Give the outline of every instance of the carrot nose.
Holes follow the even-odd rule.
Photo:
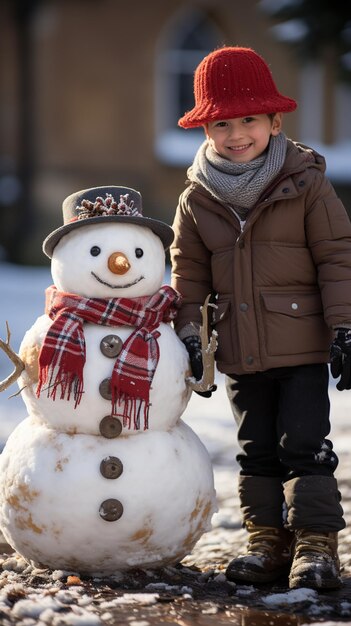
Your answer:
[[[121,252],[114,252],[109,256],[108,263],[108,269],[115,274],[124,275],[130,268],[130,264],[127,257]]]

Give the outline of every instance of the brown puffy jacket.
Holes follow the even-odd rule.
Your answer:
[[[172,267],[172,284],[184,297],[176,324],[178,333],[188,323],[201,321],[200,308],[209,292],[216,296],[217,307],[214,311],[213,324],[218,333],[217,367],[224,373],[245,373],[264,370],[275,367],[328,362],[332,326],[351,325],[351,224],[345,209],[325,175],[325,159],[312,150],[289,140],[285,163],[278,177],[251,211],[242,232],[236,215],[217,201],[201,186],[192,183],[181,195],[174,222],[175,239],[171,249]]]

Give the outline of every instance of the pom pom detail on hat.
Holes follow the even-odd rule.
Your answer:
[[[178,120],[178,125],[184,128],[190,128],[200,126],[211,121],[235,118],[258,114],[269,114],[279,112],[293,112],[297,107],[296,101],[283,95],[278,91],[269,68],[263,58],[250,48],[228,46],[214,51],[205,57],[195,70],[194,79],[194,87],[195,107]]]

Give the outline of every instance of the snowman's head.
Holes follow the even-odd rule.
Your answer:
[[[163,283],[165,267],[165,253],[162,241],[150,228],[136,224],[115,222],[101,223],[82,226],[78,229],[72,230],[62,237],[53,250],[51,268],[54,283],[58,290],[73,293],[89,298],[140,297],[154,294]]]
[[[134,189],[117,186],[104,186],[91,188],[73,193],[64,200],[62,208],[64,224],[48,235],[43,243],[43,250],[52,260],[52,274],[55,285],[59,290],[93,298],[130,297],[140,297],[154,294],[162,284],[165,266],[165,251],[172,242],[174,235],[172,228],[163,222],[143,216],[141,194]]]
[[[159,237],[165,249],[169,247],[174,237],[173,229],[162,221],[143,216],[141,193],[131,188],[116,186],[104,186],[91,188],[73,193],[64,200],[62,207],[64,224],[49,234],[43,242],[43,251],[51,259],[55,247],[63,237],[72,231],[80,229],[85,225],[94,226],[101,223],[110,224],[116,222],[134,224],[147,227]]]

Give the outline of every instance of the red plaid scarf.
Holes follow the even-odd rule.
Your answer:
[[[46,289],[46,304],[45,311],[53,321],[45,337],[39,356],[39,378],[37,393],[38,398],[45,384],[47,387],[48,396],[55,400],[58,388],[61,388],[60,398],[69,400],[73,392],[76,408],[81,399],[83,391],[83,370],[86,356],[83,322],[109,326],[122,325],[132,326],[136,328],[123,344],[122,349],[115,362],[111,379],[112,407],[112,414],[117,416],[117,407],[124,403],[123,414],[123,422],[125,426],[133,420],[134,429],[140,429],[140,411],[144,408],[144,428],[148,428],[149,396],[150,388],[159,358],[159,348],[157,340],[160,334],[156,329],[161,322],[169,322],[175,318],[180,302],[180,294],[168,286],[164,286],[154,295],[130,299],[124,298],[101,299],[97,298],[88,299],[75,294],[57,291],[55,285]]]

